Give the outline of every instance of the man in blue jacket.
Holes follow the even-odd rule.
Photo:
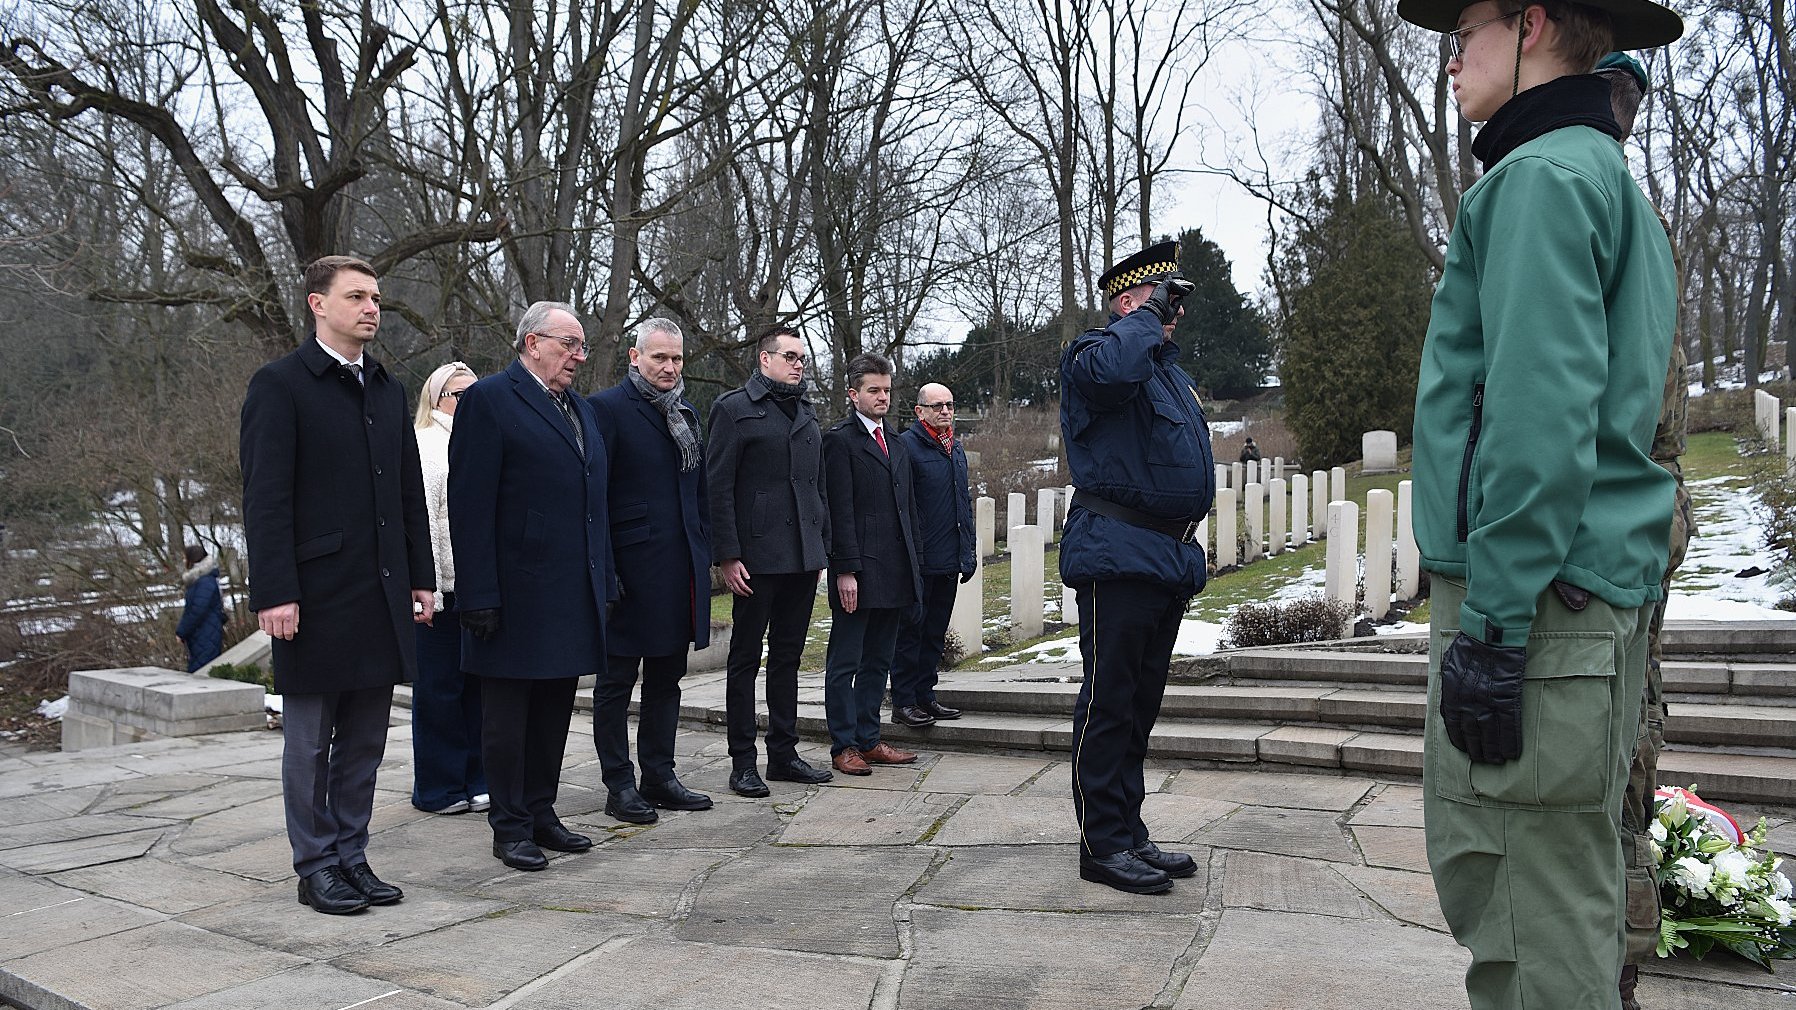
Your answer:
[[[908,611],[900,630],[890,679],[894,722],[914,727],[959,718],[962,711],[939,703],[935,694],[938,670],[945,648],[945,638],[959,584],[969,582],[976,570],[976,539],[966,456],[954,429],[956,403],[949,388],[936,382],[921,386],[915,408],[916,422],[899,437],[906,442],[916,507],[913,516],[922,593],[921,611]]]
[[[542,849],[576,853],[591,848],[591,839],[565,829],[554,808],[577,680],[606,668],[605,608],[617,598],[607,504],[608,457],[589,403],[570,392],[577,368],[588,357],[583,327],[571,305],[538,301],[525,310],[517,329],[517,362],[464,390],[450,443],[449,514],[463,636],[463,669],[482,678],[482,756],[488,774],[493,855],[515,870],[542,870],[548,863]]]
[[[204,548],[196,544],[188,544],[184,550],[188,567],[181,577],[185,590],[185,607],[175,634],[186,645],[189,655],[188,672],[196,672],[221,654],[225,616],[219,580],[217,560],[209,556]]]
[[[710,628],[710,543],[704,450],[695,408],[683,398],[683,335],[674,321],[657,318],[642,323],[624,381],[591,397],[611,467],[608,485],[612,544],[621,592],[607,635],[607,666],[598,675],[594,696],[594,738],[608,795],[606,814],[635,824],[657,821],[656,808],[697,811],[712,808],[711,797],[689,790],[675,777],[674,743],[679,720],[680,682],[687,669],[689,647],[708,645]],[[637,747],[642,769],[640,791],[629,755],[626,712],[640,669],[642,680]]]
[[[1196,870],[1190,855],[1162,851],[1150,840],[1140,812],[1145,792],[1142,768],[1150,732],[1161,706],[1172,649],[1189,600],[1207,581],[1206,557],[1195,532],[1212,505],[1214,485],[1211,443],[1193,380],[1179,368],[1172,333],[1181,300],[1194,286],[1179,274],[1177,242],[1163,242],[1126,259],[1099,277],[1112,312],[1106,328],[1086,331],[1063,351],[1061,421],[1069,468],[1077,486],[1059,554],[1062,580],[1076,590],[1084,675],[1073,722],[1073,794],[1080,831],[1080,877],[1133,893],[1162,893]]]

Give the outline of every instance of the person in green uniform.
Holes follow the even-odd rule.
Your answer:
[[[1485,171],[1462,198],[1433,305],[1419,379],[1414,427],[1415,529],[1424,564],[1434,577],[1424,779],[1426,842],[1440,907],[1456,939],[1473,954],[1465,985],[1473,1010],[1615,1010],[1627,928],[1626,874],[1639,855],[1620,818],[1644,691],[1648,623],[1666,565],[1674,481],[1650,456],[1675,325],[1676,277],[1670,243],[1625,162],[1607,80],[1590,72],[1610,51],[1667,45],[1683,33],[1677,14],[1648,0],[1557,2],[1399,0],[1398,13],[1412,24],[1450,34],[1453,92],[1466,119],[1483,124],[1472,148]]]

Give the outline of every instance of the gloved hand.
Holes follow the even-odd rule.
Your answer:
[[[483,641],[491,640],[499,631],[501,623],[501,613],[500,608],[464,611],[460,615],[461,624],[477,638]]]
[[[1527,656],[1526,649],[1488,645],[1460,632],[1448,648],[1441,661],[1441,687],[1439,709],[1450,742],[1476,762],[1499,764],[1522,756],[1523,673]]]
[[[1178,304],[1183,298],[1195,290],[1194,283],[1182,277],[1169,277],[1158,284],[1153,292],[1143,304],[1142,308],[1156,316],[1163,326],[1173,324],[1177,316]]]
[[[976,573],[974,572],[966,572],[959,575],[959,584],[963,585],[969,583],[973,578]]]

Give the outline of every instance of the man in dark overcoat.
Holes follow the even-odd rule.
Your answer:
[[[591,848],[591,839],[565,829],[554,808],[577,680],[605,669],[605,610],[617,595],[609,535],[606,451],[589,403],[570,392],[577,368],[588,357],[583,328],[572,306],[537,301],[522,314],[517,333],[517,362],[467,388],[461,399],[450,444],[449,511],[463,638],[462,669],[482,678],[482,748],[491,799],[488,815],[495,857],[517,870],[543,870],[547,861],[542,849],[574,853]]]
[[[657,808],[698,811],[712,807],[711,797],[688,790],[675,775],[674,744],[679,718],[680,686],[691,647],[708,645],[710,628],[710,541],[703,445],[695,409],[684,398],[682,332],[670,319],[650,319],[641,326],[624,381],[590,398],[606,446],[611,537],[621,595],[609,625],[607,666],[599,674],[594,693],[594,738],[608,795],[606,814],[633,823],[653,823]],[[642,683],[637,746],[641,767],[640,791],[628,747],[627,710],[640,668]]]
[[[910,462],[916,508],[912,523],[917,533],[917,557],[922,589],[922,608],[909,612],[900,629],[891,674],[893,721],[916,727],[961,717],[960,710],[939,703],[935,693],[938,671],[945,649],[946,636],[959,585],[970,581],[977,569],[975,524],[968,480],[968,461],[954,427],[955,405],[951,389],[936,382],[921,386],[915,407],[916,421],[900,436]],[[977,643],[962,643],[976,650]]]
[[[710,412],[707,471],[713,550],[723,581],[733,594],[733,630],[727,662],[726,727],[733,768],[728,786],[740,796],[763,797],[770,793],[757,771],[755,682],[766,637],[768,778],[812,784],[830,780],[832,773],[811,766],[797,755],[797,671],[815,601],[818,575],[825,564],[829,517],[823,503],[821,432],[805,386],[806,346],[796,331],[782,327],[763,334],[757,341],[758,370],[745,385],[718,398]]]
[[[909,764],[918,755],[898,749],[880,739],[879,716],[902,617],[920,603],[921,592],[912,527],[912,477],[904,444],[883,423],[890,407],[893,366],[878,354],[862,353],[847,364],[847,393],[852,411],[824,434],[824,457],[831,525],[829,560],[832,621],[826,660],[825,703],[834,770],[851,775],[870,775],[870,764]]]
[[[380,329],[380,285],[371,265],[349,256],[327,256],[306,267],[305,281],[316,332],[292,353],[259,369],[250,381],[241,416],[240,456],[252,611],[271,640],[275,691],[284,697],[283,800],[300,901],[320,912],[342,914],[400,901],[403,892],[375,876],[365,855],[377,768],[384,752],[394,684],[412,681],[416,670],[414,622],[431,621],[435,579],[420,464],[405,393],[396,377],[363,351]]]

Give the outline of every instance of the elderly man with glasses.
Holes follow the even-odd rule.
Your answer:
[[[806,348],[797,331],[782,326],[760,336],[756,345],[758,368],[745,385],[716,399],[708,422],[707,477],[713,555],[733,599],[733,630],[727,662],[726,719],[728,746],[733,765],[728,787],[742,796],[763,797],[770,794],[757,769],[755,684],[766,637],[768,779],[814,784],[830,780],[833,773],[810,766],[797,753],[797,670],[815,602],[818,578],[827,561],[829,518],[824,502],[821,430],[805,384]]]
[[[936,382],[921,386],[914,409],[916,420],[900,437],[906,444],[915,499],[914,520],[918,566],[922,583],[921,607],[908,613],[900,629],[891,675],[893,721],[916,728],[961,717],[960,710],[941,704],[934,694],[948,626],[959,585],[970,581],[976,570],[976,536],[966,454],[955,432],[955,401],[949,388]]]
[[[541,870],[548,864],[543,849],[572,853],[592,848],[591,839],[565,829],[554,808],[577,680],[606,668],[606,610],[618,595],[609,533],[607,452],[590,404],[570,391],[577,369],[588,358],[583,328],[571,305],[537,301],[524,312],[517,329],[517,359],[503,372],[477,381],[462,396],[449,448],[449,515],[456,570],[457,603],[464,632],[463,669],[482,678],[482,747],[491,803],[488,815],[495,857],[516,870]]]

